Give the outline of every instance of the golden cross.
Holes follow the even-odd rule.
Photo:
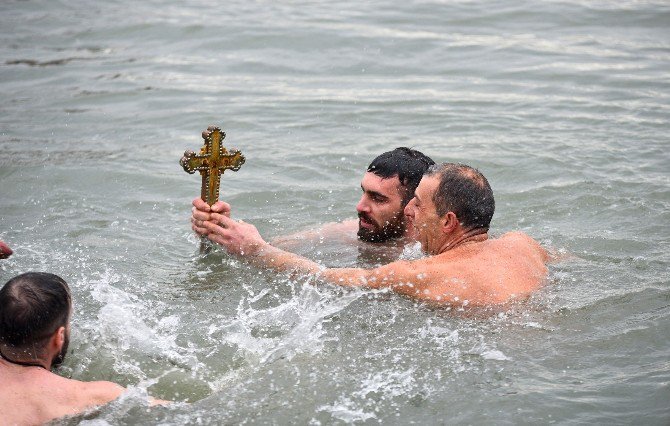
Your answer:
[[[179,162],[186,172],[192,174],[199,170],[202,177],[201,198],[211,206],[218,201],[219,195],[220,177],[227,168],[234,171],[239,170],[245,161],[245,157],[238,151],[232,148],[230,152],[220,143],[226,137],[219,127],[209,126],[207,131],[203,132],[204,145],[200,150],[200,154],[187,150]]]

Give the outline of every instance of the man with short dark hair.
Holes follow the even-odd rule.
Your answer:
[[[120,396],[126,389],[116,384],[104,381],[84,382],[64,378],[52,373],[52,369],[63,362],[68,348],[72,307],[69,287],[63,279],[53,274],[40,272],[29,272],[10,279],[0,291],[0,423],[13,425],[40,424],[59,417],[76,414],[92,407],[110,402]]]
[[[278,243],[284,243],[291,238],[305,238],[311,236],[326,237],[356,232],[357,238],[365,242],[380,243],[405,238],[411,241],[414,237],[413,228],[407,227],[403,212],[406,205],[411,200],[423,174],[431,165],[435,164],[433,160],[419,151],[405,147],[401,147],[381,154],[371,162],[361,182],[362,196],[356,206],[358,219],[323,225],[318,231],[306,232],[274,240]],[[192,201],[193,207],[191,221],[193,230],[201,236],[206,236],[209,232],[201,223],[210,219],[211,212],[230,216],[230,205],[220,201],[210,206],[199,198]],[[209,134],[205,130],[203,138]]]
[[[363,195],[356,207],[358,215],[358,236],[361,240],[371,242],[383,242],[388,240],[405,236],[413,237],[412,229],[407,227],[403,211],[408,202],[412,199],[423,174],[435,162],[421,152],[405,147],[400,147],[390,151],[383,153],[374,159],[368,167],[361,184]]]
[[[317,277],[340,286],[363,286],[373,288],[388,288],[396,292],[422,300],[460,306],[489,306],[525,298],[541,285],[547,273],[546,263],[549,259],[547,252],[532,238],[520,232],[510,232],[496,239],[489,239],[488,230],[495,206],[492,191],[486,178],[477,170],[462,164],[445,163],[430,168],[422,178],[412,200],[406,206],[404,212],[427,256],[421,259],[396,261],[376,268],[324,268],[314,262],[266,243],[253,225],[233,220],[227,216],[215,213],[202,225],[209,231],[208,239],[224,246],[231,253],[242,257],[258,266],[278,271],[296,272]]]

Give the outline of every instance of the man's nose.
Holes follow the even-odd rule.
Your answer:
[[[369,212],[370,210],[369,204],[366,202],[365,195],[363,195],[356,206],[357,213],[358,212]]]
[[[412,206],[413,202],[414,199],[412,199],[405,207],[403,212],[405,216],[413,217],[413,210]]]

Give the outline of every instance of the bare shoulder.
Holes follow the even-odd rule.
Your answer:
[[[504,241],[514,241],[525,242],[536,241],[527,234],[521,231],[511,231],[504,234],[497,238],[497,240]]]
[[[85,397],[88,401],[87,405],[102,405],[117,399],[126,389],[116,383],[105,381],[95,381],[93,382],[78,382],[80,395]]]
[[[506,244],[512,244],[529,245],[535,247],[540,247],[540,244],[534,239],[525,233],[520,231],[512,231],[504,234],[497,238],[496,241]]]
[[[13,386],[13,392],[5,396],[4,401],[0,393],[0,413],[9,403],[14,408],[8,424],[41,424],[51,420],[65,416],[71,416],[97,406],[105,404],[117,398],[124,392],[124,388],[111,382],[84,382],[63,377],[51,372],[41,371],[29,378],[24,378],[23,383]],[[0,414],[0,425],[6,420]]]
[[[511,231],[500,236],[496,241],[507,246],[511,246],[517,249],[526,249],[535,252],[540,255],[545,262],[549,260],[549,254],[540,244],[540,243],[525,233],[520,231]]]

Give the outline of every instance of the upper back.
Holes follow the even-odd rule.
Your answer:
[[[521,232],[512,232],[495,239],[464,244],[441,254],[410,262],[397,262],[389,266],[384,273],[396,276],[394,290],[411,296],[443,303],[465,304],[477,306],[502,303],[512,300],[526,297],[541,285],[547,273],[545,263],[549,260],[546,251],[533,239]]]
[[[122,387],[110,382],[83,382],[67,379],[37,367],[19,367],[0,365],[0,411],[2,415],[0,424],[17,425],[24,425],[41,424],[53,419],[82,412],[91,407],[109,402],[119,396],[123,391]]]
[[[461,300],[468,298],[473,305],[495,304],[526,297],[541,285],[547,272],[545,264],[547,260],[546,251],[533,239],[521,232],[510,232],[496,239],[491,239],[465,247],[459,252],[454,253],[438,270],[444,273],[443,279],[437,281],[444,290],[455,289]]]

